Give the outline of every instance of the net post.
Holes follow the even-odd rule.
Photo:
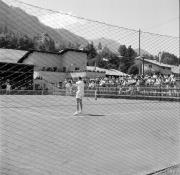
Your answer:
[[[97,100],[97,89],[95,89],[95,100]]]

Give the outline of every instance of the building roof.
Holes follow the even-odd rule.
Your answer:
[[[145,62],[151,63],[159,66],[160,67],[166,67],[171,68],[172,73],[179,74],[180,74],[180,64],[179,66],[164,64],[165,63],[161,63],[155,60],[144,59]]]
[[[86,53],[87,55],[87,52],[83,50],[73,49],[65,49],[59,52],[51,52],[47,51],[33,50],[28,51],[27,53],[20,58],[18,62],[21,63],[31,54],[35,52],[49,54],[61,55],[65,54],[65,53],[70,51],[75,52]]]
[[[129,74],[127,74],[122,72],[114,69],[111,69],[106,71],[106,75],[110,75],[119,76],[125,76]]]
[[[83,50],[73,49],[66,49],[59,52],[51,52],[45,51],[33,50],[27,51],[23,50],[9,49],[0,48],[0,62],[13,63],[23,63],[24,59],[25,59],[31,54],[35,52],[44,53],[54,54],[58,55],[62,55],[69,51],[85,53],[87,53],[87,52]]]
[[[157,65],[161,67],[167,67],[171,68],[175,66],[173,65],[172,65],[161,63],[155,60],[144,59],[145,62],[151,63]]]
[[[23,57],[28,51],[21,50],[7,49],[2,49],[1,47],[0,52],[0,62],[13,63],[17,63],[21,57]]]

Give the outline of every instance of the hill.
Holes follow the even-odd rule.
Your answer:
[[[101,43],[102,47],[103,47],[107,46],[110,50],[116,53],[117,51],[118,53],[118,49],[120,45],[120,43],[118,43],[118,42],[111,39],[103,38],[97,38],[99,39],[94,39],[93,42],[95,47],[98,47],[98,44]]]
[[[82,37],[75,34],[63,28],[59,29],[55,29],[58,34],[63,36],[67,39],[65,40],[68,41],[72,43],[75,43],[83,45],[87,45],[88,43],[88,41]]]
[[[7,4],[0,0],[0,26],[1,28],[6,27],[12,31],[12,32],[20,34],[29,36],[31,38],[38,35],[38,34],[41,35],[42,33],[46,33],[57,43],[62,43],[65,45],[69,44],[70,43],[77,44],[81,45],[86,43],[86,41],[85,39],[74,34],[67,30],[63,29],[59,29],[57,30],[47,26],[43,24],[39,21],[37,17],[30,15],[21,9],[17,7],[8,6]]]
[[[93,42],[95,47],[97,48],[99,43],[101,43],[102,47],[103,47],[107,46],[110,50],[116,53],[117,51],[118,53],[118,49],[121,44],[118,42],[114,40],[105,38],[97,38],[99,39],[94,39]],[[141,55],[151,55],[150,53],[143,49],[140,49],[141,53]],[[138,54],[139,53],[139,49],[138,48],[136,49],[133,50]]]

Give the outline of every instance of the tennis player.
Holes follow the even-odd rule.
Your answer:
[[[83,106],[82,101],[82,99],[84,95],[84,82],[83,82],[81,77],[79,77],[79,79],[76,83],[77,90],[76,95],[77,106],[77,110],[74,114],[74,115],[78,115],[78,114],[82,113]]]

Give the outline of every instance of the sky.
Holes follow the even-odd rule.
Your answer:
[[[103,42],[102,39],[105,39],[104,46],[112,47],[116,52],[117,50],[116,46],[123,45],[130,46],[135,49],[139,47],[139,28],[141,31],[140,48],[154,55],[164,51],[178,55],[180,55],[179,44],[179,0],[3,0],[9,5],[16,6],[21,8],[28,13],[38,18],[44,24],[57,29],[65,29],[77,35],[82,37],[90,42]],[[67,33],[62,35],[66,37],[72,37]],[[43,7],[44,9],[37,8],[33,6]],[[32,4],[30,6],[26,4]]]
[[[31,4],[45,8],[53,10],[60,11],[71,14],[77,16],[99,21],[118,26],[137,30],[141,29],[142,31],[154,33],[179,37],[179,0],[20,0],[23,2]]]

